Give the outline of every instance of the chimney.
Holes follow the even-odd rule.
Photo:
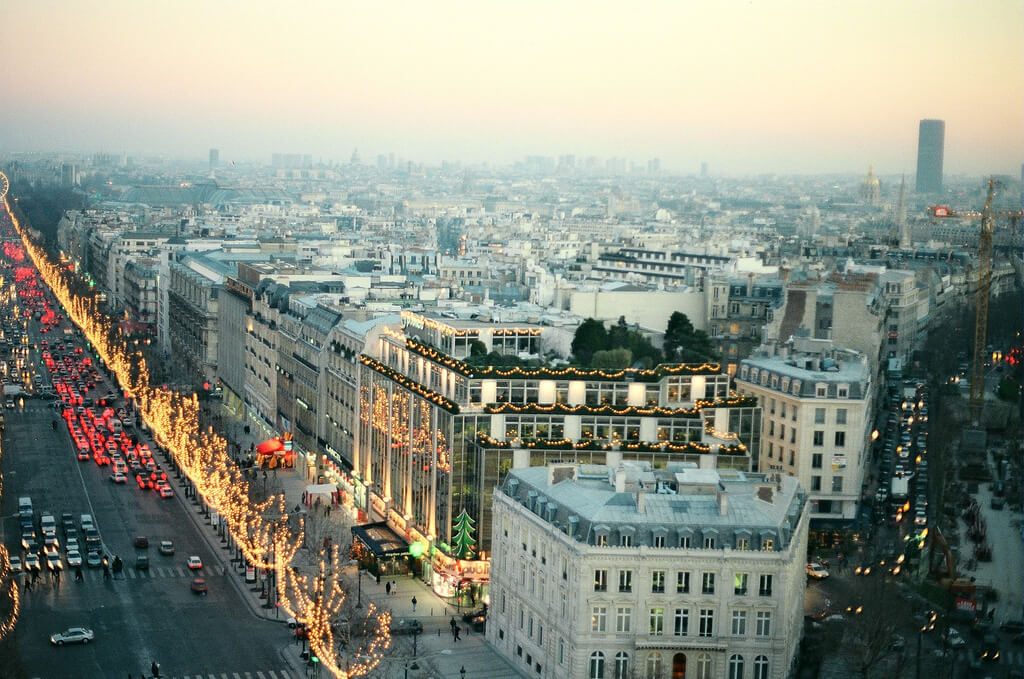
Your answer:
[[[643,490],[638,490],[636,498],[637,511],[639,515],[645,513],[645,500],[646,492]]]
[[[625,491],[626,473],[625,469],[621,467],[614,470],[614,480],[615,490],[617,493],[621,493]]]
[[[717,497],[720,515],[725,516],[728,511],[728,495],[724,488],[720,485],[717,493]]]
[[[755,275],[752,271],[748,275],[746,290],[747,297],[751,297],[753,294],[754,279]]]

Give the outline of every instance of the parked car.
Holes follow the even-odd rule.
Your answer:
[[[423,633],[423,625],[419,620],[411,619],[401,619],[392,623],[390,630],[391,635],[417,635]]]
[[[50,636],[50,640],[51,644],[61,646],[67,643],[76,643],[87,644],[94,639],[94,632],[90,629],[82,627],[73,627],[61,632],[56,633]]]

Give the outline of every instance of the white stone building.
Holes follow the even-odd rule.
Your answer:
[[[812,519],[833,519],[850,520],[856,518],[861,490],[870,455],[874,402],[870,361],[861,353],[834,347],[831,341],[811,338],[805,329],[799,329],[790,340],[780,345],[765,345],[753,356],[742,361],[736,383],[737,392],[757,398],[763,410],[761,451],[759,466],[761,472],[777,472],[796,477],[809,495],[809,508]]]
[[[512,470],[494,494],[490,603],[487,641],[526,676],[539,677],[724,679],[728,677],[783,678],[789,675],[801,635],[808,522],[805,496],[793,477],[697,468],[694,464],[672,464],[658,470],[644,464],[618,462],[614,466],[561,464]]]

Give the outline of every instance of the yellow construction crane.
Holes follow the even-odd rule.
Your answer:
[[[977,301],[974,335],[974,348],[970,379],[969,409],[972,425],[977,427],[981,426],[981,421],[984,398],[984,372],[987,342],[988,309],[991,290],[993,237],[993,225],[996,218],[1009,218],[1015,222],[1023,215],[1021,210],[996,213],[991,210],[997,184],[995,178],[990,178],[984,207],[981,212],[957,212],[945,206],[935,206],[929,209],[933,217],[942,218],[980,219]]]

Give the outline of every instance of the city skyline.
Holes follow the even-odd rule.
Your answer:
[[[2,151],[161,153],[202,159],[210,147],[220,148],[220,161],[269,159],[272,152],[304,153],[326,161],[346,161],[356,147],[367,164],[382,152],[421,162],[448,160],[505,164],[531,155],[620,157],[641,163],[657,156],[666,171],[695,174],[706,161],[713,174],[862,172],[871,164],[879,175],[914,174],[918,121],[930,117],[946,121],[945,174],[1018,174],[1024,142],[1024,64],[1019,58],[1018,30],[1024,1],[977,6],[952,2],[866,3],[825,7],[806,2],[693,4],[651,3],[625,14],[613,4],[484,6],[450,2],[410,8],[389,2],[359,7],[329,3],[304,4],[302,15],[258,2],[239,9],[225,4],[8,3],[1,34],[9,49]]]

